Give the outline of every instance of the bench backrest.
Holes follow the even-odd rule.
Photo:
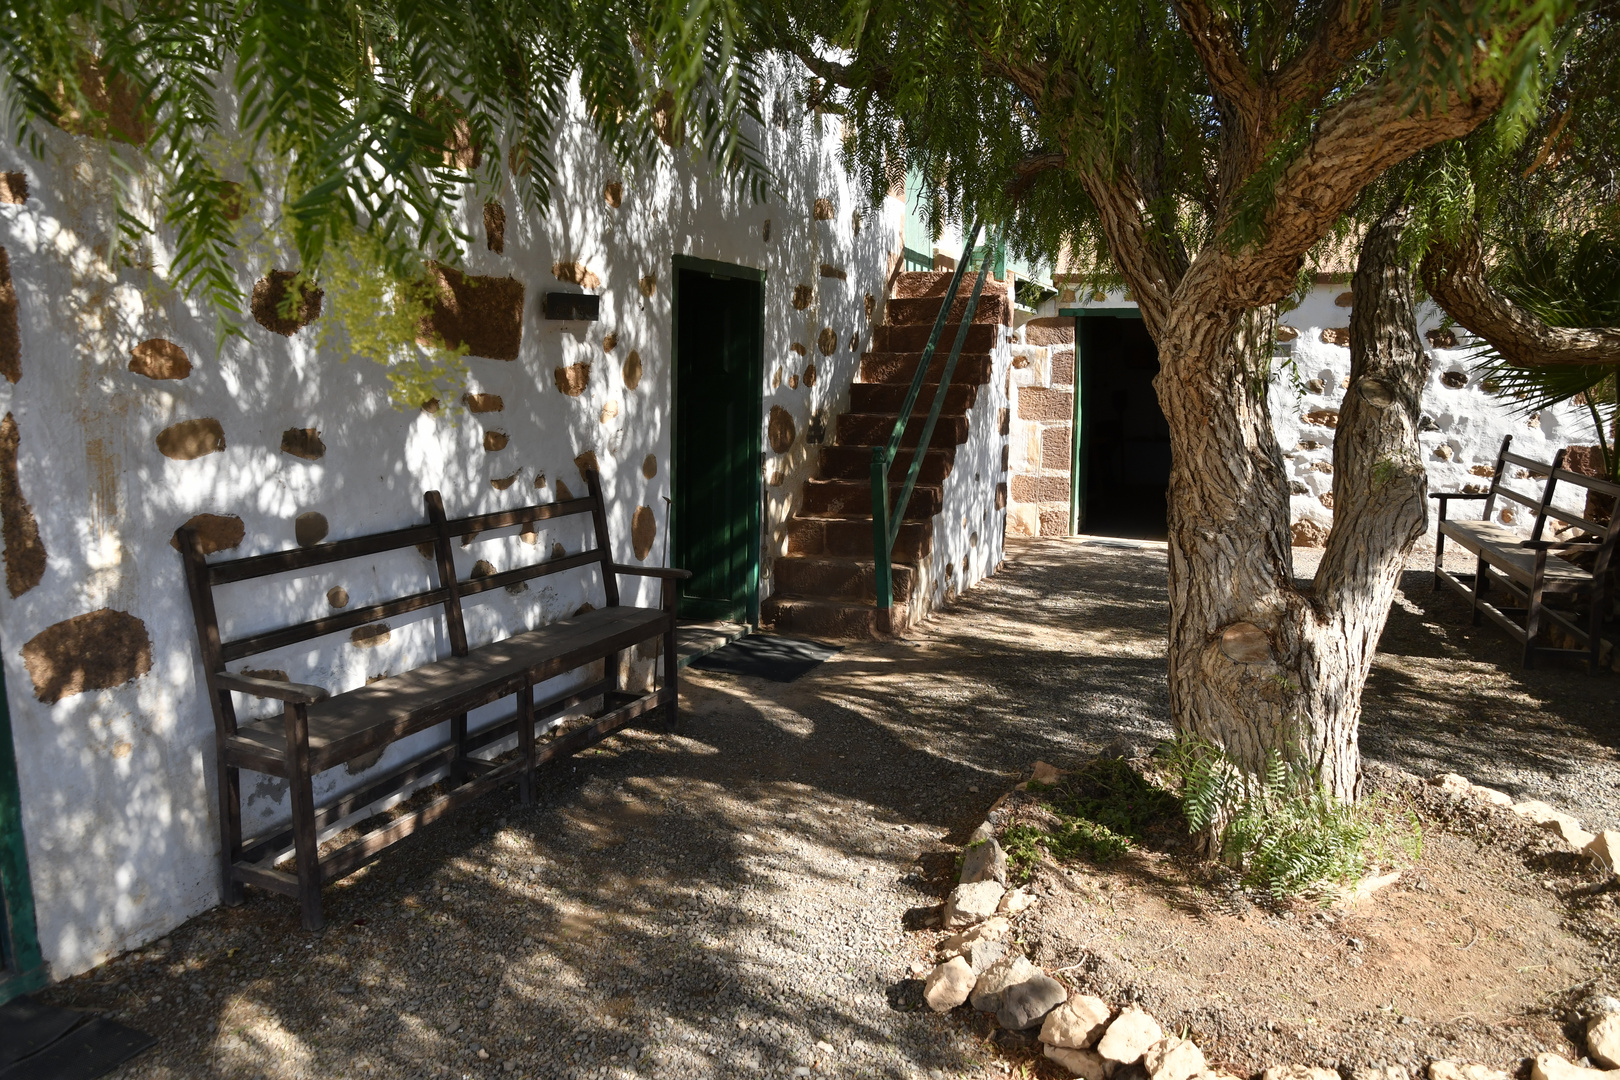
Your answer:
[[[1600,539],[1598,545],[1599,555],[1594,574],[1603,575],[1620,536],[1620,485],[1604,479],[1574,472],[1563,467],[1567,449],[1558,449],[1551,463],[1537,461],[1511,452],[1513,435],[1504,436],[1496,463],[1495,471],[1484,506],[1483,520],[1491,520],[1499,495],[1535,511],[1531,539],[1541,540],[1548,519],[1578,527]],[[1560,483],[1615,498],[1617,504],[1606,524],[1596,522],[1579,513],[1560,509],[1553,505],[1553,498]],[[1531,496],[1504,484],[1510,465],[1523,468],[1531,479],[1543,484],[1539,495]]]
[[[588,490],[586,496],[453,519],[447,518],[439,491],[425,492],[426,523],[271,553],[210,562],[205,557],[197,529],[188,525],[176,530],[205,670],[219,725],[228,735],[235,732],[235,718],[229,692],[220,692],[212,678],[230,662],[423,609],[442,606],[451,653],[461,657],[469,652],[462,607],[464,597],[577,568],[600,565],[607,606],[618,606],[619,599],[599,475],[593,470],[584,472]],[[428,544],[432,549],[436,586],[314,619],[256,631],[227,641],[221,637],[213,594],[215,587],[411,548],[426,554]],[[452,539],[577,515],[590,515],[595,547],[476,578],[458,580],[454,564]]]

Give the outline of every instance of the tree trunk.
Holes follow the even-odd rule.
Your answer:
[[[1157,390],[1172,431],[1173,465],[1169,495],[1171,620],[1169,654],[1171,702],[1176,728],[1216,742],[1248,773],[1261,772],[1272,752],[1311,771],[1329,793],[1354,798],[1361,779],[1357,743],[1361,694],[1406,554],[1426,527],[1425,478],[1417,440],[1420,389],[1427,369],[1412,310],[1410,274],[1396,249],[1404,217],[1393,212],[1367,233],[1353,285],[1351,382],[1342,405],[1334,448],[1335,523],[1313,588],[1296,586],[1292,569],[1288,477],[1266,402],[1275,317],[1271,309],[1224,312],[1183,283],[1162,332]]]

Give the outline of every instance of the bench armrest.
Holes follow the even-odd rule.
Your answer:
[[[693,576],[692,571],[677,568],[639,567],[613,563],[610,568],[617,574],[648,577],[670,580],[686,580]]]
[[[1483,500],[1489,497],[1489,492],[1430,492],[1429,498],[1442,501],[1452,499],[1475,500]]]
[[[313,685],[271,680],[227,672],[218,672],[213,676],[217,687],[263,698],[272,699],[294,704],[313,704],[324,700],[330,696],[327,690]]]
[[[1524,540],[1520,542],[1519,546],[1536,550],[1563,550],[1590,547],[1601,542],[1598,538],[1570,541]]]

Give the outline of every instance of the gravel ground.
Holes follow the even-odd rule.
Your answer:
[[[854,646],[792,685],[692,672],[682,734],[629,733],[550,772],[532,809],[502,791],[447,819],[326,893],[328,929],[314,936],[299,931],[291,903],[253,892],[244,907],[206,912],[159,943],[48,990],[47,1001],[107,1010],[160,1038],[160,1045],[117,1074],[128,1077],[662,1077],[821,1074],[855,1077],[989,1076],[1002,1059],[970,1023],[915,1011],[906,912],[939,901],[927,870],[1036,759],[1071,762],[1122,736],[1146,742],[1166,734],[1164,547],[1044,540],[1015,545],[1005,569],[905,643]],[[1364,745],[1371,757],[1427,775],[1446,767],[1519,795],[1549,798],[1591,822],[1620,823],[1620,720],[1615,677],[1591,679],[1578,672],[1521,672],[1500,636],[1467,626],[1465,608],[1429,592],[1429,574],[1410,572],[1367,696]]]

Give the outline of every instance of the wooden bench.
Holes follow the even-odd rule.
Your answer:
[[[1530,669],[1538,656],[1584,656],[1592,673],[1600,669],[1608,573],[1620,533],[1620,509],[1611,513],[1607,526],[1551,505],[1561,485],[1612,497],[1620,495],[1620,485],[1563,469],[1565,450],[1559,450],[1550,464],[1511,453],[1512,435],[1503,439],[1490,486],[1485,492],[1430,493],[1439,502],[1439,523],[1435,559],[1435,591],[1444,583],[1470,601],[1476,626],[1485,615],[1523,645],[1523,665]],[[1512,528],[1492,521],[1499,497],[1529,508],[1535,515],[1529,540]],[[1476,556],[1476,572],[1469,583],[1443,569],[1445,540],[1451,539]],[[1536,643],[1545,619],[1558,625],[1584,646],[1580,649],[1554,648]],[[1480,520],[1449,520],[1448,505],[1452,500],[1483,500],[1484,508]],[[1586,628],[1570,617],[1576,613],[1545,605],[1549,594],[1591,605]],[[1584,535],[1563,541],[1542,538],[1549,519],[1584,531]],[[1510,466],[1524,470],[1518,478],[1539,486],[1539,492],[1530,493],[1508,486]],[[1496,603],[1490,593],[1496,585],[1515,604]],[[1560,557],[1559,553],[1584,556],[1584,566]]]
[[[279,552],[209,563],[196,530],[184,526],[178,533],[215,723],[224,900],[239,904],[244,882],[298,898],[306,929],[322,926],[320,886],[359,869],[389,845],[460,805],[516,778],[522,803],[532,802],[536,767],[595,743],[660,707],[671,730],[679,719],[675,634],[677,581],[690,576],[686,571],[614,564],[599,478],[589,471],[587,497],[447,520],[439,492],[425,493],[427,523]],[[432,558],[432,568],[418,571],[429,587],[306,621],[278,624],[224,641],[215,609],[216,588],[413,549]],[[233,671],[226,666],[269,652],[426,609],[440,609],[448,656],[344,692]],[[469,646],[462,604],[475,595],[570,570],[600,571],[604,605],[487,644]],[[458,579],[451,541],[502,530],[529,529],[575,515],[587,515],[595,547],[502,571]],[[312,784],[317,775],[441,723],[448,726],[447,742],[354,791],[316,806]],[[240,770],[287,779],[291,797],[291,825],[243,840]],[[449,792],[323,855],[320,836],[381,800],[400,797],[443,777]],[[650,694],[627,694],[617,690],[619,653],[655,638],[662,641],[663,677]],[[662,606],[646,609],[620,604],[618,575],[662,578]],[[578,727],[536,747],[536,724],[600,701],[603,709]],[[588,673],[585,684],[536,704],[534,689],[547,680],[601,661],[602,674]],[[468,734],[468,711],[510,697],[516,698],[514,714]],[[239,722],[233,694],[282,702],[281,716]],[[516,732],[518,753],[502,765],[470,755]],[[253,618],[261,624],[276,609],[275,592],[287,584],[265,582]],[[291,854],[296,873],[277,868]]]

